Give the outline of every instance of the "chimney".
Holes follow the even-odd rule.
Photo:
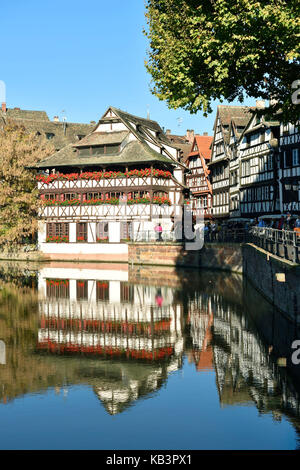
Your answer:
[[[14,110],[20,110],[20,108],[18,107],[14,107]]]
[[[208,132],[203,132],[203,136],[208,136]]]
[[[6,113],[6,103],[4,102],[2,102],[2,112],[5,113]]]
[[[264,109],[265,107],[265,101],[263,100],[256,100],[256,108],[259,109]]]
[[[169,129],[166,130],[166,135],[170,135],[171,134],[171,130]]]
[[[59,122],[59,117],[58,116],[54,116],[53,121],[55,122]]]
[[[186,138],[188,141],[188,142],[192,144],[194,139],[194,130],[187,130],[186,133]]]

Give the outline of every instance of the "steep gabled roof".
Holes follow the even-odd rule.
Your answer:
[[[268,114],[268,108],[266,108],[266,112],[265,115],[261,115],[261,108],[259,113],[253,113],[252,116],[240,137],[239,136],[239,141],[246,135],[250,133],[258,131],[261,127],[267,128],[276,127],[280,126],[280,121],[272,120]],[[259,115],[260,121],[259,119],[260,122],[255,125],[256,126],[251,127],[252,123],[256,120]],[[267,119],[264,118],[266,117]]]
[[[159,124],[154,121],[138,117],[122,111],[117,108],[109,107],[95,126],[90,134],[80,141],[73,144],[73,150],[85,147],[95,147],[107,144],[107,153],[101,156],[93,155],[85,156],[72,151],[70,148],[65,149],[40,162],[36,168],[42,168],[59,166],[78,165],[82,166],[131,163],[152,162],[158,161],[174,165],[178,165],[185,168],[185,165],[176,159],[166,147],[179,148],[170,143]],[[102,131],[100,125],[109,123],[121,123],[125,126],[123,130],[113,131]],[[122,144],[119,153],[109,154],[109,144]],[[137,140],[129,142],[129,133]],[[151,147],[156,145],[157,151]]]
[[[213,137],[211,136],[195,135],[194,140],[192,146],[190,146],[190,151],[186,157],[185,162],[192,156],[200,155],[206,160],[210,160],[211,156],[211,146],[213,139]],[[196,143],[198,150],[196,151],[192,151]]]
[[[229,126],[231,122],[232,118],[234,120],[238,120],[244,124],[240,125],[247,125],[247,124],[250,119],[252,115],[251,110],[254,110],[255,108],[247,106],[240,106],[222,105],[218,105],[218,111],[221,122],[222,125]]]
[[[77,151],[72,144],[71,144],[59,151],[36,164],[33,168],[38,168],[42,169],[69,166],[77,166],[81,167],[96,166],[102,166],[118,164],[134,164],[146,162],[148,163],[155,162],[161,162],[169,165],[173,163],[169,158],[156,152],[145,143],[138,141],[131,141],[117,154],[111,155],[107,154],[98,156],[94,155],[84,156],[77,153]]]
[[[222,125],[224,142],[228,144],[230,137],[230,126],[233,120],[236,126],[246,127],[251,118],[255,107],[243,106],[218,105],[217,110],[217,114],[215,122],[214,130],[216,127],[217,120],[219,116]]]
[[[196,135],[195,138],[195,140],[197,144],[198,150],[203,157],[207,160],[210,160],[211,156],[211,146],[213,139],[213,137],[211,136],[204,136]]]

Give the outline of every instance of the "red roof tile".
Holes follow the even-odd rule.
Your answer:
[[[195,137],[195,141],[197,145],[199,152],[206,160],[210,160],[211,156],[211,145],[213,140],[213,136],[206,136],[196,135]],[[192,156],[198,154],[198,152],[190,152],[189,156]],[[194,147],[194,142],[192,147],[193,149]]]

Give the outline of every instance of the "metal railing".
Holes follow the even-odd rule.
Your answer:
[[[218,231],[205,233],[204,240],[205,243],[253,243],[271,253],[296,263],[300,263],[300,232],[288,230],[280,230],[267,227],[262,227],[254,226],[247,230],[244,228],[234,228],[230,229],[225,227]],[[175,231],[162,231],[161,241],[157,232],[153,231],[143,231],[135,232],[132,237],[132,241],[137,242],[156,242],[160,241],[165,242],[181,242],[182,240],[176,237]]]
[[[133,240],[131,241],[140,242],[152,242],[159,241],[159,234],[154,231],[148,230],[150,231],[139,231],[135,232],[132,238]],[[174,231],[164,231],[162,232],[161,241],[164,242],[177,242]]]
[[[299,256],[300,250],[300,232],[288,230],[280,230],[267,227],[258,227],[256,226],[251,228],[249,232],[251,236],[253,242],[268,251],[276,255],[291,261],[298,263],[300,262]]]

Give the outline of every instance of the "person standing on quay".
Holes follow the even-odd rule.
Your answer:
[[[160,223],[158,223],[155,227],[155,229],[154,229],[157,234],[158,234],[158,239],[156,240],[160,242],[161,240],[162,242],[162,227]]]

